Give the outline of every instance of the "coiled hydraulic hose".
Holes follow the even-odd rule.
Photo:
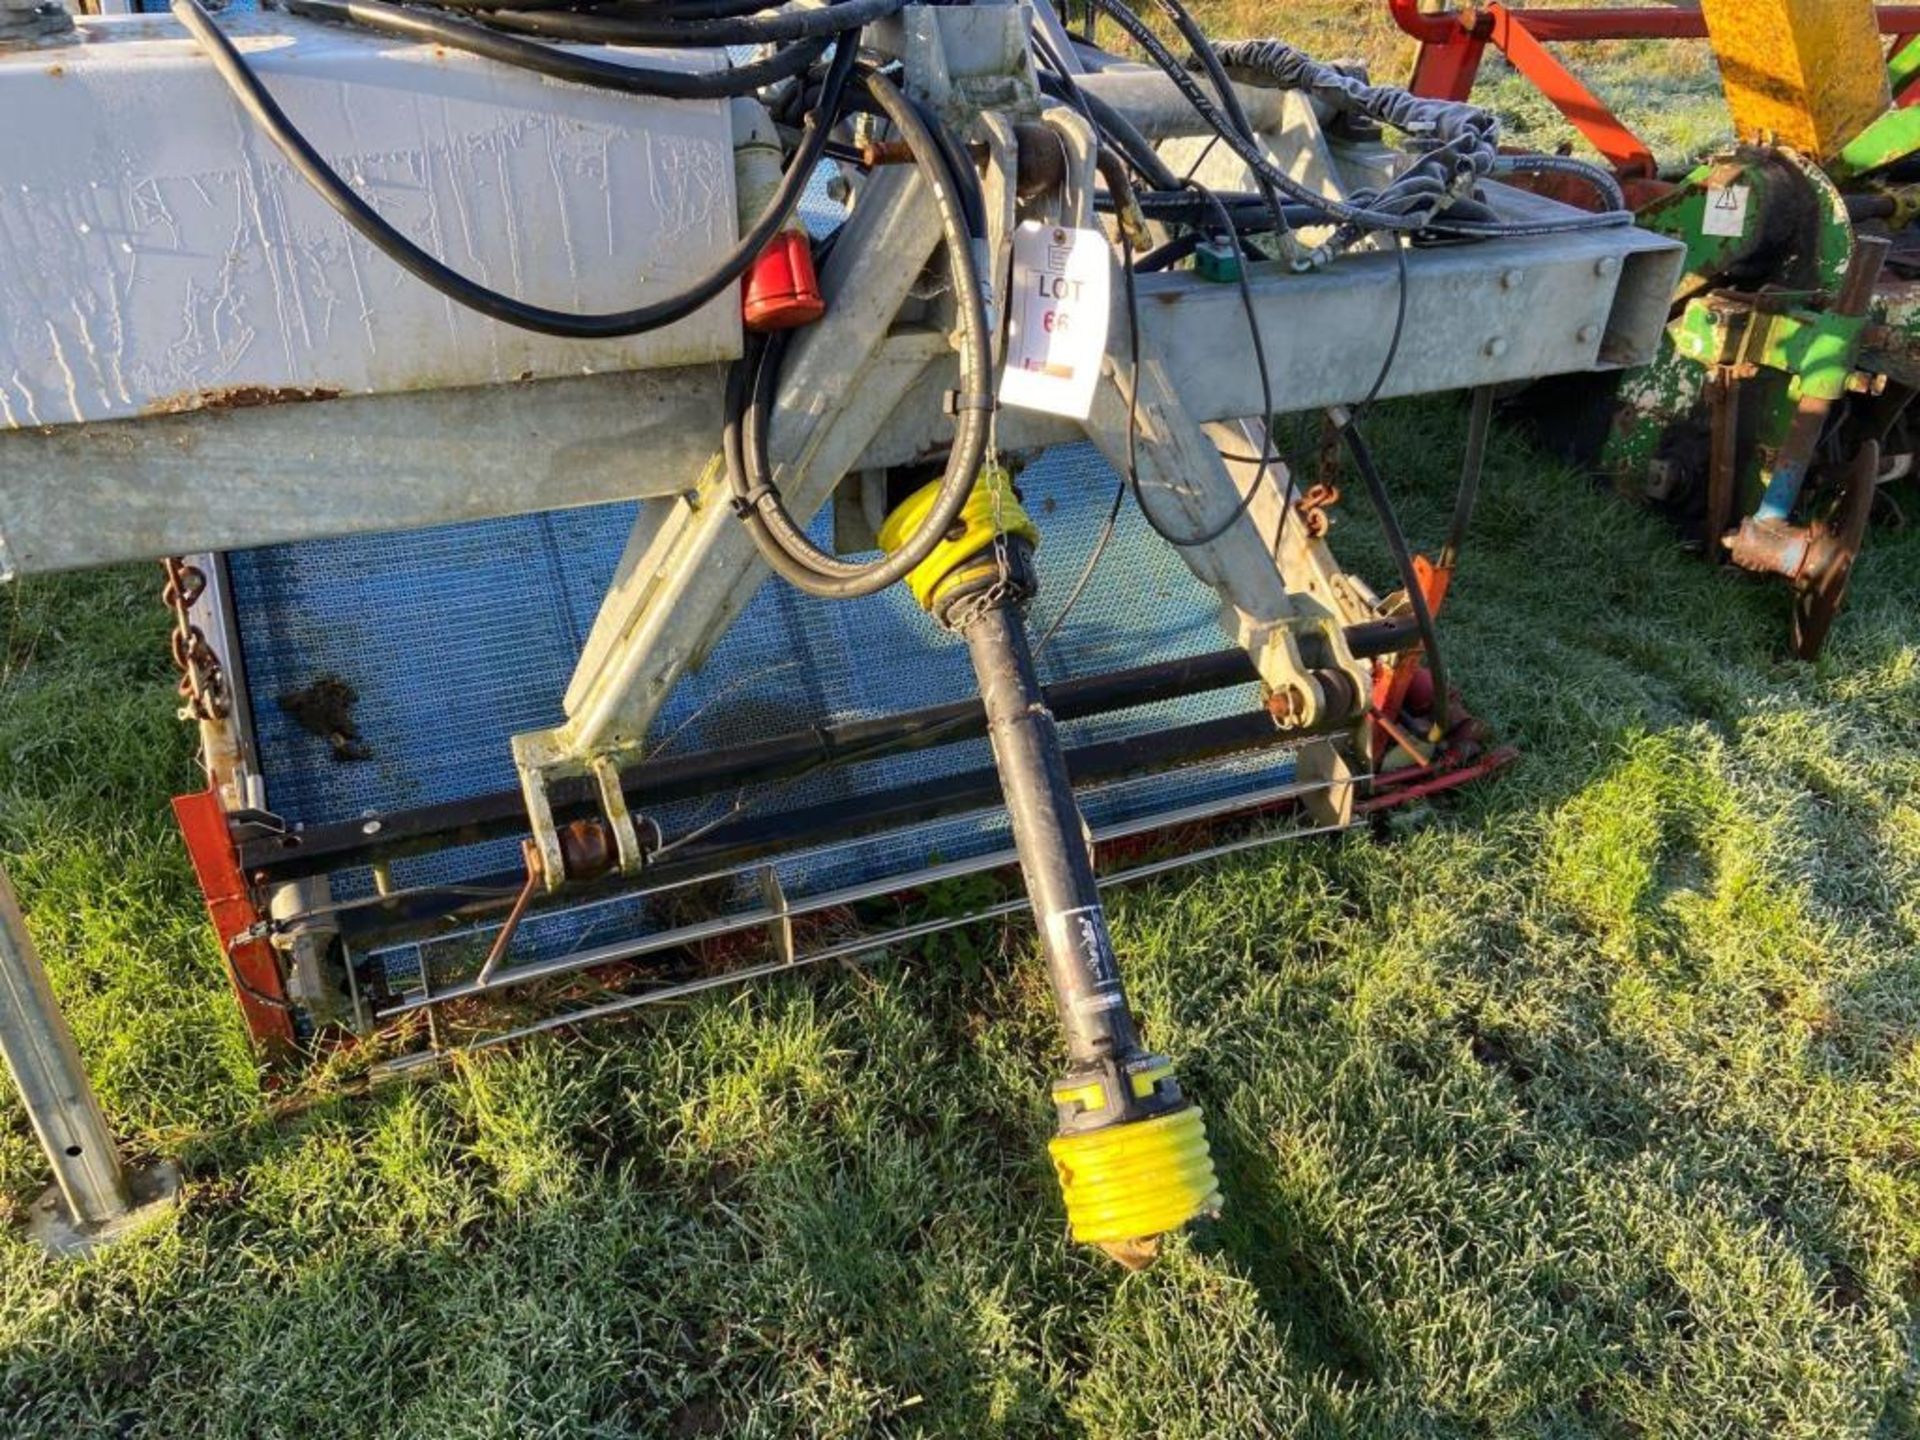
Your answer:
[[[973,489],[984,461],[991,408],[991,353],[983,287],[974,266],[975,242],[984,239],[984,204],[978,195],[979,181],[955,144],[936,134],[937,123],[924,116],[889,80],[863,65],[856,80],[906,141],[940,215],[945,252],[960,322],[959,385],[955,399],[956,431],[938,496],[920,529],[883,560],[851,563],[815,545],[789,513],[771,476],[765,449],[786,335],[755,343],[729,373],[723,451],[736,508],[757,547],[774,571],[806,593],[825,598],[846,599],[872,594],[896,582],[926,560],[958,518]]]

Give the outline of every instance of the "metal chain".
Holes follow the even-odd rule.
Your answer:
[[[166,576],[162,599],[174,615],[174,627],[169,641],[172,659],[181,676],[178,687],[182,702],[180,718],[206,722],[226,719],[230,712],[230,696],[226,676],[219,658],[204,633],[191,619],[191,609],[207,589],[207,575],[198,567],[177,556],[162,560]]]

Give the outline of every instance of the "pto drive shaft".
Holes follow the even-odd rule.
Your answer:
[[[1055,724],[1035,671],[1022,613],[1032,592],[1032,549],[1035,532],[1003,474],[984,474],[966,514],[967,534],[947,543],[909,582],[935,617],[964,638],[983,700],[993,753],[1067,1045],[1068,1069],[1052,1088],[1059,1132],[1049,1145],[1075,1240],[1099,1245],[1124,1263],[1138,1266],[1152,1257],[1158,1237],[1221,1205],[1200,1111],[1182,1092],[1168,1060],[1143,1049],[1122,985],[1082,820],[1075,803]],[[914,496],[882,528],[883,545],[898,519],[906,523],[921,496]]]

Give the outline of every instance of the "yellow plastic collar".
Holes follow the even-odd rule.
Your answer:
[[[1096,1245],[1143,1240],[1179,1229],[1202,1213],[1216,1213],[1222,1204],[1200,1108],[1191,1106],[1169,1114],[1080,1134],[1057,1136],[1049,1144],[1075,1240]]]
[[[906,576],[909,589],[920,606],[932,611],[943,583],[968,561],[991,547],[999,534],[1020,535],[1037,547],[1040,534],[1015,495],[1010,474],[998,467],[984,467],[955,526],[924,561]],[[882,548],[892,554],[917,532],[941,490],[938,480],[916,491],[889,514],[877,534]]]

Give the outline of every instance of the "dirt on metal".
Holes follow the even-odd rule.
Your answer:
[[[359,733],[352,711],[360,696],[351,685],[337,675],[326,674],[306,686],[278,696],[278,705],[304,730],[328,742],[335,760],[343,762],[363,761],[371,758],[371,750]]]
[[[144,413],[150,415],[178,414],[202,410],[244,409],[279,404],[316,402],[337,398],[341,392],[337,388],[321,387],[236,385],[184,392],[154,400],[142,408]]]

